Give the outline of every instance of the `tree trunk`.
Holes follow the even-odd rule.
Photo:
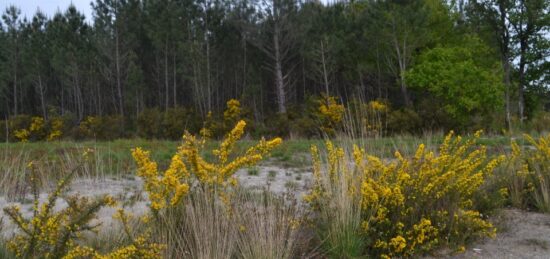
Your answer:
[[[322,40],[321,41],[321,52],[323,71],[324,81],[325,87],[325,91],[328,98],[329,95],[329,89],[328,74],[326,66],[325,53],[324,44]]]
[[[411,107],[411,104],[407,89],[407,86],[405,80],[405,72],[407,68],[406,51],[406,41],[404,38],[402,49],[395,35],[394,36],[394,45],[396,53],[399,68],[398,73],[399,71],[399,78],[401,91],[403,98],[405,106],[410,107]]]
[[[525,64],[524,57],[523,54],[520,58],[519,76],[518,95],[518,113],[521,124],[523,122],[525,118],[524,111],[525,105],[524,101],[525,77]]]
[[[117,87],[118,101],[119,111],[121,116],[124,116],[124,109],[122,91],[121,77],[120,58],[119,41],[118,28],[115,33],[115,59]]]
[[[165,65],[164,69],[165,75],[164,81],[165,85],[165,110],[169,109],[168,108],[169,100],[169,86],[168,67],[168,42],[166,39],[165,46],[165,55],[164,60]]]
[[[284,83],[283,75],[282,70],[282,62],[281,57],[279,39],[280,35],[280,30],[276,23],[273,37],[275,57],[275,81],[277,97],[278,105],[278,113],[286,113],[286,105]]]
[[[174,52],[173,61],[173,106],[176,107],[177,107],[177,78],[176,61],[176,55]]]
[[[13,89],[14,111],[14,115],[18,115],[18,101],[17,84],[18,80],[17,75],[17,60],[15,61],[14,72],[14,76]]]
[[[40,75],[38,75],[38,83],[40,95],[41,106],[43,118],[46,119],[47,119],[47,115],[45,103],[44,92],[44,88],[42,83],[42,79]]]
[[[506,56],[504,56],[502,61],[504,70],[504,78],[505,92],[505,96],[506,122],[507,127],[509,131],[511,131],[512,125],[511,126],[510,101],[510,86],[511,82],[510,75],[510,64]]]

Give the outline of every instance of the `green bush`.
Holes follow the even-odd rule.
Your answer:
[[[543,111],[539,111],[541,112],[536,113],[529,123],[529,128],[537,132],[546,132],[550,131],[550,112]]]
[[[0,142],[6,142],[8,138],[8,132],[7,125],[7,121],[3,120],[0,120]]]
[[[142,137],[147,139],[160,138],[162,118],[161,112],[156,108],[146,109],[139,113],[137,119],[137,132],[138,136]]]
[[[269,119],[266,119],[265,124],[267,131],[266,130],[268,136],[289,136],[290,130],[290,126],[291,122],[288,114],[278,114],[280,113],[269,116],[266,117]]]
[[[390,113],[388,117],[388,131],[392,133],[419,133],[419,128],[420,130],[422,124],[422,120],[418,114],[414,111],[410,109],[404,109],[400,110],[395,110]]]
[[[195,113],[191,110],[183,108],[170,108],[163,113],[163,119],[161,124],[162,128],[161,130],[163,138],[170,139],[180,139],[183,135],[186,130],[190,132],[197,133],[201,125],[198,124],[199,119],[195,117]]]
[[[102,116],[89,116],[84,119],[73,131],[73,136],[77,139],[88,139],[107,140],[111,140],[123,137],[125,137],[124,132],[124,117],[117,115],[100,117]]]
[[[11,117],[9,120],[9,140],[14,142],[19,141],[15,134],[16,131],[29,128],[31,124],[31,116],[27,115],[18,115]]]
[[[101,131],[99,135],[99,139],[104,140],[112,140],[126,137],[130,136],[126,134],[124,129],[125,127],[125,121],[123,116],[117,115],[112,115],[110,116],[106,116],[102,118],[102,124]]]

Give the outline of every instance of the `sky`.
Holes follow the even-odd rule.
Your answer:
[[[71,3],[82,13],[86,16],[87,21],[91,22],[92,11],[90,3],[93,1],[91,0],[0,0],[0,13],[3,13],[8,6],[13,5],[18,6],[21,10],[21,16],[26,17],[30,20],[38,8],[49,17],[51,17],[59,10],[63,13]]]
[[[14,5],[20,8],[22,17],[26,17],[30,20],[35,13],[39,9],[49,17],[51,17],[59,10],[63,13],[71,3],[82,13],[86,16],[86,20],[91,23],[92,19],[92,13],[91,2],[94,0],[0,0],[0,14],[4,12],[7,7]],[[331,0],[322,0],[322,2],[331,2]]]

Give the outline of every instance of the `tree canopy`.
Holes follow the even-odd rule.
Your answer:
[[[0,115],[3,119],[25,114],[47,118],[53,116],[70,116],[78,124],[89,116],[121,116],[131,129],[139,116],[150,108],[165,112],[171,109],[185,109],[205,121],[209,113],[222,114],[228,99],[239,99],[247,111],[247,116],[259,125],[273,123],[272,117],[285,118],[286,122],[298,121],[308,108],[309,100],[322,95],[335,96],[346,106],[352,101],[368,102],[378,100],[388,104],[397,115],[410,114],[415,120],[432,121],[421,126],[431,128],[470,127],[472,114],[484,117],[503,114],[501,124],[508,123],[515,117],[522,121],[528,120],[548,105],[549,77],[549,0],[511,1],[507,0],[457,1],[429,0],[340,1],[324,4],[317,1],[275,0],[259,1],[255,0],[96,0],[91,4],[94,12],[90,24],[74,5],[50,17],[38,12],[32,17],[22,17],[17,5],[4,10],[0,24]],[[426,106],[428,101],[440,107],[428,107],[446,113],[436,118]]]

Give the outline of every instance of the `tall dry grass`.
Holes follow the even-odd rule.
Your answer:
[[[300,213],[295,202],[289,202],[280,197],[276,197],[266,192],[257,193],[245,190],[237,190],[232,194],[229,203],[221,201],[218,195],[209,191],[202,191],[198,189],[186,197],[179,206],[168,209],[156,216],[155,229],[154,235],[159,242],[167,244],[168,248],[165,253],[165,258],[196,258],[200,259],[215,258],[293,258],[297,247],[297,239]]]
[[[342,148],[334,148],[331,143],[327,141],[327,150],[320,154],[316,147],[312,147],[313,172],[315,181],[313,189],[309,195],[305,197],[312,207],[312,211],[315,224],[313,228],[321,245],[323,252],[330,257],[335,258],[354,258],[362,255],[365,243],[361,234],[362,215],[361,204],[361,197],[357,192],[360,188],[363,176],[359,171],[350,169],[351,159],[346,155],[352,152],[347,152]],[[335,157],[341,158],[338,162]],[[323,163],[323,159],[328,161]]]
[[[301,215],[303,214],[293,198],[289,200],[285,199],[287,197],[277,197],[267,191],[256,193],[244,191],[240,193],[234,208],[235,208],[236,223],[238,224],[239,228],[237,240],[238,257],[247,259],[262,258],[280,258],[282,259],[293,258],[295,255],[298,243],[298,231],[301,226]]]
[[[519,145],[513,140],[511,146],[512,151],[506,164],[501,169],[500,176],[505,185],[503,191],[507,195],[511,205],[520,208],[532,208],[542,212],[550,212],[550,135],[540,137],[535,139],[529,135],[524,135],[525,140],[524,145]]]

